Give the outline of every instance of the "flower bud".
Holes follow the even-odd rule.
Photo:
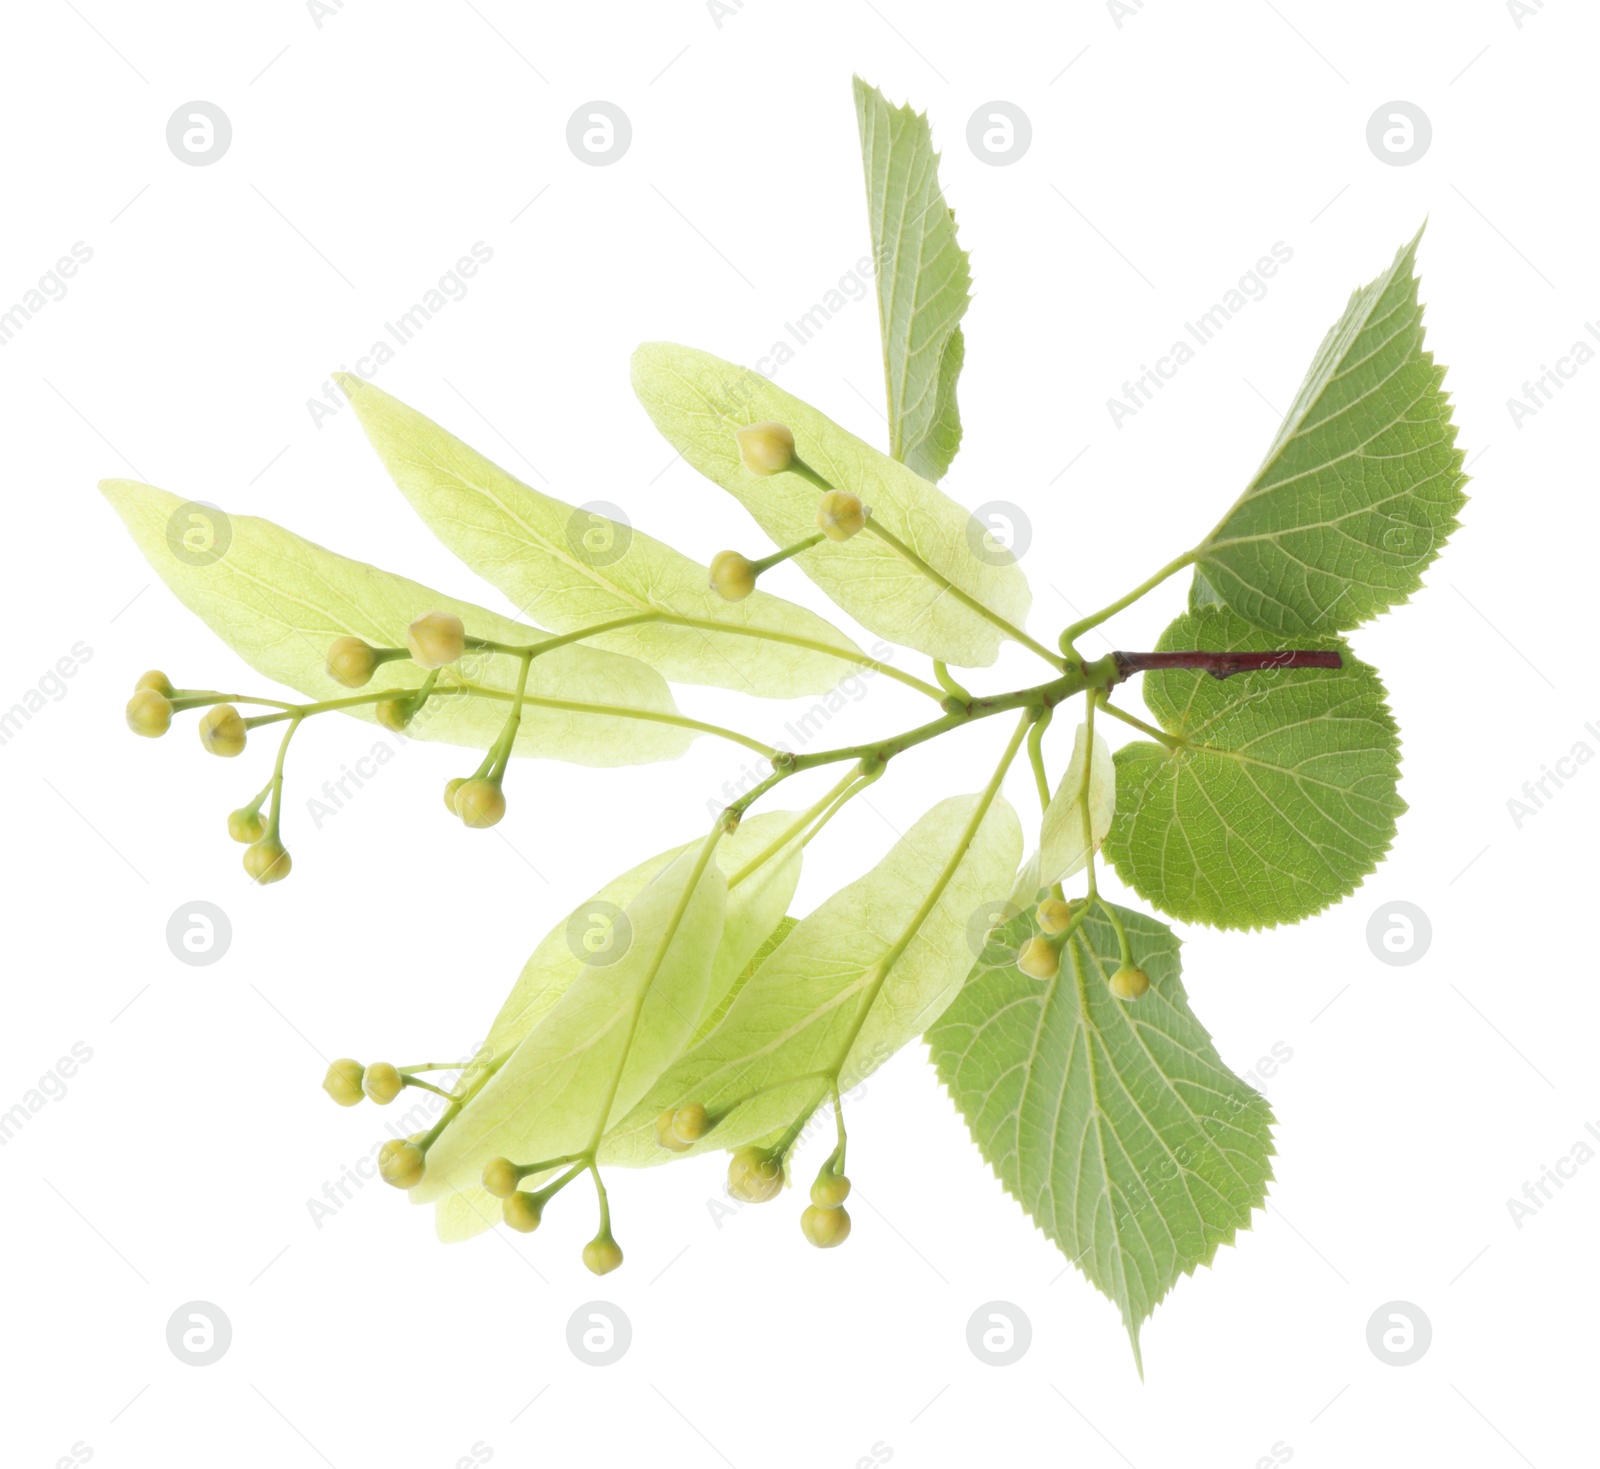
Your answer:
[[[841,542],[847,540],[862,530],[866,520],[866,512],[859,497],[847,491],[830,490],[820,498],[816,519],[817,526],[828,539]]]
[[[1050,935],[1058,934],[1065,930],[1071,920],[1073,912],[1073,905],[1061,899],[1047,898],[1038,904],[1036,915],[1039,926],[1044,933]]]
[[[448,810],[454,815],[458,815],[455,804],[456,795],[462,786],[466,784],[467,778],[463,777],[449,779],[444,790],[444,800]]]
[[[813,1205],[822,1209],[836,1209],[843,1205],[851,1190],[850,1180],[844,1175],[832,1172],[826,1166],[819,1174],[812,1186],[810,1196]]]
[[[237,809],[229,813],[227,821],[228,834],[234,841],[245,844],[250,844],[260,840],[264,832],[264,824],[258,810],[247,807]]]
[[[136,681],[135,690],[151,690],[169,698],[174,691],[167,676],[161,670],[149,670]]]
[[[282,880],[288,876],[292,867],[291,858],[277,837],[264,837],[248,847],[243,855],[243,864],[247,873],[259,884],[265,885]]]
[[[487,778],[476,777],[467,780],[457,789],[454,799],[454,809],[465,825],[474,829],[482,829],[494,826],[503,818],[506,810],[506,799],[499,784]]]
[[[669,1108],[658,1115],[655,1124],[655,1134],[657,1145],[675,1153],[687,1152],[691,1144],[679,1138],[673,1130],[675,1111]]]
[[[386,1062],[375,1062],[366,1067],[363,1082],[363,1089],[366,1096],[379,1105],[387,1105],[399,1095],[404,1085],[403,1078],[396,1068]]]
[[[410,702],[408,698],[393,698],[380,701],[375,705],[374,714],[380,724],[396,733],[403,733],[410,721],[411,715]]]
[[[1110,977],[1109,986],[1114,995],[1125,1001],[1135,1001],[1151,987],[1149,977],[1142,969],[1132,966],[1122,966]]]
[[[434,611],[423,615],[410,624],[407,634],[407,646],[413,660],[421,667],[427,669],[439,668],[457,662],[465,652],[464,627],[461,619],[451,614]]]
[[[538,1228],[542,1217],[539,1201],[531,1192],[514,1189],[509,1195],[504,1197],[502,1212],[504,1224],[521,1233],[530,1233]]]
[[[758,476],[769,476],[788,469],[794,458],[795,441],[791,432],[786,425],[772,421],[763,421],[738,430],[735,435],[741,459],[746,470]]]
[[[851,1228],[851,1219],[844,1207],[822,1208],[811,1204],[801,1214],[801,1229],[807,1240],[816,1247],[824,1249],[836,1247],[848,1238]]]
[[[1033,936],[1020,949],[1016,962],[1017,966],[1023,973],[1040,980],[1054,979],[1059,969],[1061,952],[1043,936]]]
[[[208,753],[230,758],[241,754],[246,746],[247,733],[243,720],[236,708],[230,704],[220,704],[208,708],[198,723],[201,743]]]
[[[517,1193],[521,1175],[517,1167],[504,1157],[492,1158],[485,1166],[482,1175],[482,1187],[494,1197],[508,1201]]]
[[[349,688],[360,688],[369,682],[378,664],[376,651],[362,639],[351,636],[342,636],[330,645],[326,660],[326,671],[333,680]]]
[[[775,1198],[782,1189],[784,1180],[783,1169],[778,1159],[764,1149],[752,1145],[739,1148],[731,1157],[728,1168],[727,1190],[731,1196],[746,1203],[762,1203]]]
[[[623,1262],[623,1251],[610,1236],[601,1235],[584,1245],[582,1257],[585,1265],[596,1276],[605,1275],[619,1268]]]
[[[673,1135],[687,1146],[701,1139],[711,1127],[707,1108],[696,1101],[679,1108],[673,1113],[670,1125]]]
[[[129,729],[138,736],[154,738],[163,735],[170,727],[173,710],[170,701],[161,693],[153,689],[143,688],[135,692],[125,707],[125,718]]]
[[[727,602],[739,602],[748,597],[755,588],[757,573],[753,564],[738,551],[724,550],[713,556],[709,570],[709,587]]]
[[[361,1063],[349,1058],[340,1058],[330,1063],[321,1086],[334,1102],[343,1107],[357,1105],[364,1096],[362,1086],[364,1071]]]
[[[421,1181],[425,1171],[425,1156],[421,1148],[409,1140],[390,1139],[383,1144],[379,1153],[379,1173],[385,1182],[400,1189],[409,1189]]]

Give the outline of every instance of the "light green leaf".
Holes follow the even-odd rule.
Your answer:
[[[981,523],[927,480],[873,448],[758,374],[701,351],[668,343],[647,343],[636,350],[632,362],[634,390],[663,435],[693,467],[734,494],[778,547],[788,546],[815,534],[818,492],[798,474],[755,477],[742,467],[734,435],[738,428],[768,419],[785,423],[795,436],[798,454],[831,484],[859,495],[877,519],[952,583],[1020,629],[1032,600],[1025,577],[1013,558],[996,555]],[[988,666],[997,658],[1001,634],[991,623],[950,596],[871,533],[861,533],[843,543],[827,542],[797,555],[793,561],[840,607],[870,631],[955,666]]]
[[[1009,891],[1021,852],[1020,822],[1002,796],[989,808],[947,886],[863,1014],[877,966],[907,929],[958,848],[980,798],[969,796],[946,799],[924,815],[874,869],[834,895],[792,929],[739,991],[720,1026],[669,1070],[605,1142],[601,1159],[638,1166],[670,1160],[655,1143],[653,1123],[660,1110],[694,1100],[716,1113],[731,1109],[693,1151],[731,1148],[781,1129],[828,1096],[828,1084],[815,1073],[837,1071],[840,1089],[849,1089],[925,1028],[954,997],[971,967],[973,917]]]
[[[1350,894],[1386,852],[1405,804],[1397,794],[1400,740],[1378,676],[1337,638],[1299,638],[1295,647],[1338,650],[1345,666],[1338,670],[1297,669],[1240,673],[1221,681],[1205,673],[1173,670],[1144,674],[1143,696],[1162,727],[1180,741],[1174,750],[1141,740],[1116,751],[1117,810],[1105,849],[1120,876],[1139,893],[1176,918],[1224,927],[1265,927],[1301,919]],[[1283,646],[1281,639],[1251,626],[1226,607],[1206,607],[1180,616],[1160,637],[1159,650],[1269,651]]]
[[[788,936],[800,921],[786,913],[753,953],[736,980],[729,988],[715,1008],[703,1018],[691,1042],[691,1046],[696,1045],[719,1026],[738,995],[768,957]]]
[[[1264,1201],[1270,1171],[1272,1114],[1265,1100],[1221,1062],[1209,1035],[1192,1013],[1180,979],[1179,941],[1166,926],[1143,914],[1119,908],[1136,964],[1147,972],[1152,986],[1136,1003],[1113,997],[1106,982],[1121,962],[1112,924],[1096,912],[1069,943],[1056,979],[1036,980],[1004,960],[1038,931],[1031,911],[1019,915],[1005,930],[1001,963],[978,966],[960,995],[927,1034],[932,1060],[985,1159],[1037,1226],[1119,1309],[1138,1361],[1140,1327],[1179,1277],[1211,1262],[1219,1245],[1230,1244]]]
[[[645,623],[598,636],[591,644],[641,659],[676,681],[715,685],[771,698],[828,692],[855,669],[825,649],[860,654],[854,642],[818,615],[759,589],[736,604],[709,589],[708,569],[633,527],[534,490],[420,413],[359,378],[341,373],[338,377],[376,451],[414,510],[449,549],[530,615],[564,633],[653,610],[715,623],[731,632]]]
[[[1116,777],[1110,749],[1102,735],[1095,734],[1093,761],[1089,761],[1088,810],[1093,849],[1085,844],[1083,786],[1088,732],[1087,725],[1080,725],[1075,733],[1073,750],[1066,771],[1044,814],[1041,826],[1039,886],[1049,886],[1077,872],[1085,865],[1090,850],[1098,851],[1112,822],[1116,801]]]
[[[1217,605],[1226,605],[1199,568],[1195,568],[1188,597],[1188,610],[1195,611],[1203,607]]]
[[[1259,627],[1293,636],[1350,629],[1407,599],[1457,523],[1465,481],[1443,371],[1424,348],[1423,316],[1414,269],[1418,233],[1383,274],[1352,296],[1343,316],[1328,334],[1256,478],[1195,554],[1208,581],[1229,607]]]
[[[525,1164],[586,1151],[609,1123],[622,1117],[684,1048],[707,1008],[715,956],[725,922],[727,883],[719,864],[710,860],[690,888],[702,843],[678,856],[625,907],[627,937],[613,963],[584,966],[546,1014],[431,1147],[425,1178],[410,1194],[416,1203],[433,1202],[479,1182],[484,1162],[498,1155]]]
[[[932,482],[942,478],[960,445],[961,427],[956,401],[956,386],[965,353],[959,323],[969,303],[971,279],[967,253],[958,246],[954,217],[938,185],[938,162],[927,118],[905,106],[893,108],[881,93],[857,77],[853,81],[877,281],[892,456]]]
[[[100,486],[155,571],[184,604],[260,673],[315,701],[347,694],[324,670],[328,647],[339,635],[356,635],[377,646],[403,646],[409,622],[431,609],[455,613],[473,635],[522,645],[539,639],[541,631],[315,545],[266,520],[202,509],[229,538],[217,560],[185,550],[181,537],[188,519],[173,520],[188,503],[165,491],[130,480],[108,480]],[[695,737],[682,727],[647,720],[536,707],[524,713],[514,752],[598,767],[676,759]],[[671,692],[659,674],[638,660],[573,644],[533,660],[527,690],[529,696],[610,706],[652,714],[677,715]],[[405,736],[487,748],[499,734],[510,706],[503,700],[440,694],[416,718]],[[477,655],[463,661],[459,671],[473,686],[510,692],[515,684],[515,660]],[[380,665],[369,689],[415,687],[423,675],[404,660]],[[372,722],[371,706],[361,705],[344,712]]]

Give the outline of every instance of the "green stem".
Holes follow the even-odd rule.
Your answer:
[[[1065,667],[1062,656],[1050,651],[1008,620],[957,586],[931,566],[907,544],[870,516],[864,528],[886,543],[930,580],[1010,637],[1058,668]]]
[[[1072,646],[1083,633],[1094,628],[1134,603],[1163,582],[1195,561],[1197,552],[1191,549],[1173,560],[1127,594],[1093,614],[1069,626],[1061,635],[1060,643],[1063,653],[1073,656]]]
[[[949,696],[964,704],[971,701],[971,694],[950,674],[945,662],[935,659],[933,664],[936,680]]]
[[[1102,699],[1100,705],[1101,709],[1115,718],[1156,740],[1172,751],[1183,747],[1183,741],[1151,725],[1122,709]]]
[[[1085,755],[1078,796],[1085,850],[1085,866],[1089,904],[1098,901],[1094,843],[1089,795],[1094,759],[1094,716],[1099,691],[1091,690],[1086,697],[1085,726]]]
[[[290,721],[280,742],[272,774],[269,815],[263,836],[264,840],[278,840],[282,801],[282,790],[285,762],[288,748],[303,716],[295,716]]]
[[[526,692],[526,687],[532,662],[532,654],[524,653],[521,658],[517,682],[512,701],[512,707],[501,734],[498,738],[494,749],[496,758],[488,777],[497,783],[503,779],[520,725]]]
[[[825,538],[825,534],[819,531],[814,534],[758,560],[750,563],[754,574],[758,576],[774,566],[816,545]]]
[[[489,651],[518,656],[530,651],[536,657],[560,647],[645,623],[682,627],[710,633],[749,637],[803,649],[849,662],[884,675],[937,701],[943,697],[940,690],[913,676],[856,650],[843,648],[814,639],[764,628],[658,611],[648,611],[617,618],[559,635],[522,647],[468,638],[468,644]],[[805,549],[822,536],[800,543],[757,565],[761,567]]]
[[[811,822],[852,785],[859,777],[858,771],[851,771],[805,812],[759,854],[734,873],[728,880],[727,886],[730,892],[808,828]]]
[[[1048,776],[1042,754],[1042,738],[1053,716],[1053,709],[1047,708],[1033,724],[1029,733],[1027,745],[1030,764],[1034,777],[1042,812],[1048,809],[1051,798]]]

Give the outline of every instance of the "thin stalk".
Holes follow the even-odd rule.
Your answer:
[[[1083,633],[1094,628],[1134,603],[1177,572],[1192,564],[1196,558],[1196,551],[1191,549],[1173,560],[1127,594],[1091,615],[1071,624],[1061,635],[1061,648],[1070,654],[1072,646]]]
[[[816,545],[825,538],[825,534],[819,531],[802,540],[750,563],[754,573],[758,576],[770,568],[783,562]]]
[[[806,830],[810,823],[851,786],[859,777],[859,772],[851,771],[806,811],[759,854],[734,873],[728,880],[729,891],[733,889]]]
[[[1169,749],[1176,750],[1183,747],[1184,742],[1103,699],[1099,705],[1102,710],[1122,722],[1138,730],[1161,743]]]
[[[907,544],[870,516],[866,522],[865,529],[893,548],[896,552],[942,589],[1007,635],[1058,668],[1065,667],[1062,655],[1050,651],[998,613],[954,584],[931,566]]]

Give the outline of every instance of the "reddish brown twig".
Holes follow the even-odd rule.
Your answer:
[[[1112,655],[1118,671],[1118,683],[1138,672],[1168,669],[1178,669],[1204,672],[1221,680],[1242,672],[1308,668],[1321,669],[1342,668],[1342,656],[1336,651],[1301,650],[1279,650],[1264,652],[1218,652],[1194,650],[1165,652],[1134,652],[1114,651]]]

